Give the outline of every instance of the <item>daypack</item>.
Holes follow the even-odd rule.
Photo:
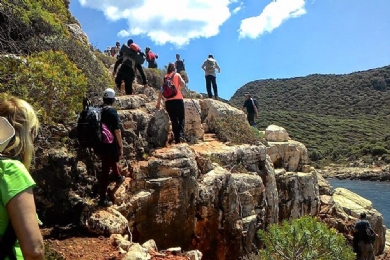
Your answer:
[[[7,258],[7,257],[11,260],[16,260],[16,257],[13,250],[15,244],[17,240],[17,238],[15,232],[11,223],[11,221],[9,221],[9,222],[6,229],[4,234],[0,238],[0,260],[3,260]],[[3,157],[0,157],[0,160],[5,159],[7,159]]]
[[[127,45],[123,44],[120,50],[120,53],[121,51],[123,55],[124,54],[128,56],[132,59],[138,64],[142,64],[141,65],[145,62],[145,56],[143,52],[137,51],[132,48],[128,47]]]
[[[375,241],[376,235],[374,231],[370,227],[368,222],[366,221],[360,221],[359,225],[357,225],[357,234],[355,234],[357,237],[357,241],[363,241],[367,243],[374,243]]]
[[[175,85],[174,84],[174,79],[175,73],[172,73],[172,75],[170,78],[168,75],[164,77],[164,80],[162,88],[162,95],[166,98],[170,98],[174,97],[177,93],[177,90]]]
[[[216,68],[216,64],[215,61],[208,59],[206,61],[206,72],[213,73],[214,73]]]
[[[252,103],[257,107],[255,108],[259,109],[259,105],[257,100],[252,98],[251,97]]]

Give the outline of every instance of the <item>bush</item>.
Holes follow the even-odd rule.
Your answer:
[[[143,68],[144,71],[148,82],[148,85],[156,89],[160,89],[162,85],[164,76],[165,76],[166,72],[166,71],[160,69],[152,68]],[[138,82],[142,82],[142,80],[140,74],[136,70],[137,80]]]
[[[258,234],[264,243],[265,247],[259,253],[259,259],[269,260],[280,259],[313,260],[354,260],[355,256],[351,247],[346,244],[345,238],[334,229],[330,229],[324,224],[309,216],[306,216],[299,219],[295,219],[289,222],[285,220],[281,225],[275,224],[271,225],[268,232],[260,230]]]
[[[233,144],[255,144],[261,141],[262,135],[258,130],[250,126],[245,122],[238,119],[237,115],[230,114],[223,117],[221,117],[216,120],[215,131],[216,135],[221,141],[226,142],[230,142]]]
[[[0,80],[0,93],[6,93],[24,99],[33,105],[37,109],[43,123],[49,123],[69,120],[69,118],[73,119],[75,112],[81,110],[82,106],[82,98],[85,94],[87,81],[82,72],[70,61],[65,53],[49,51],[32,55],[25,58],[18,58],[10,56],[1,59],[9,65],[0,67],[0,74],[4,76]]]

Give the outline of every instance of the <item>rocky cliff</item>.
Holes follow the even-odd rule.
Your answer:
[[[125,156],[129,165],[126,181],[119,187],[109,187],[115,204],[108,209],[97,208],[93,199],[96,194],[96,176],[99,172],[99,164],[94,155],[80,149],[74,139],[74,126],[57,126],[50,131],[58,136],[69,137],[63,145],[61,137],[55,146],[39,149],[34,176],[38,183],[36,197],[39,213],[46,224],[77,224],[85,227],[91,232],[99,234],[130,234],[133,242],[143,243],[153,238],[159,248],[181,247],[184,251],[199,250],[205,259],[236,259],[259,248],[261,243],[256,236],[256,231],[283,220],[297,218],[304,215],[310,215],[318,217],[350,238],[352,227],[360,211],[366,211],[375,230],[380,236],[375,243],[375,253],[381,253],[385,245],[385,229],[382,215],[374,209],[370,203],[357,195],[343,190],[333,190],[316,170],[308,164],[308,153],[304,144],[290,139],[287,132],[279,126],[268,126],[264,140],[255,144],[232,145],[218,141],[213,135],[217,119],[232,114],[243,124],[247,124],[244,113],[222,102],[210,99],[185,99],[186,119],[186,136],[192,142],[176,145],[167,145],[170,134],[168,115],[164,110],[155,110],[156,90],[139,86],[135,96],[118,96],[118,106],[124,142]],[[126,246],[127,259],[132,259],[132,246]]]

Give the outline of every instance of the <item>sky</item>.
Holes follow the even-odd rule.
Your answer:
[[[206,93],[204,72],[201,67],[208,55],[212,54],[221,68],[221,73],[217,75],[217,81],[219,96],[229,100],[235,92],[245,84],[254,80],[298,77],[316,73],[325,74],[342,74],[390,65],[390,1],[385,0],[163,0],[71,0],[70,11],[80,23],[93,46],[103,51],[109,46],[114,46],[116,41],[124,43],[131,38],[143,49],[148,46],[159,56],[157,61],[160,68],[175,60],[175,54],[179,53],[184,60],[189,79],[188,87],[196,92]]]

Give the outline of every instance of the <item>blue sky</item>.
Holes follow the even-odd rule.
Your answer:
[[[102,50],[114,45],[117,40],[124,44],[130,37],[144,49],[148,45],[152,51],[159,54],[158,65],[162,67],[175,59],[175,54],[180,53],[185,62],[190,81],[188,85],[191,90],[206,93],[204,73],[200,68],[208,54],[213,54],[221,68],[221,74],[217,74],[219,96],[228,100],[241,87],[252,80],[274,78],[286,78],[304,76],[315,73],[328,74],[341,74],[390,65],[390,0],[384,0],[202,0],[71,0],[70,11],[80,22],[92,45]]]

